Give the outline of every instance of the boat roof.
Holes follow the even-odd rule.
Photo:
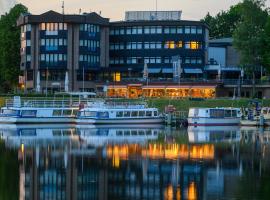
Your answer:
[[[78,96],[96,96],[96,93],[92,92],[58,92],[54,94],[57,95],[63,95]]]
[[[240,110],[240,108],[230,107],[215,107],[209,108],[211,107],[206,108],[194,107],[190,108],[191,109],[199,109],[203,110],[214,109],[235,109],[236,111],[236,109]]]
[[[155,108],[134,108],[136,107],[132,108],[116,108],[118,107],[114,108],[113,107],[111,108],[85,108],[80,111],[91,111],[89,112],[94,111],[151,111],[149,110],[154,111],[159,109]]]

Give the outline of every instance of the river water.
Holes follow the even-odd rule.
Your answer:
[[[119,200],[146,199],[153,200],[158,199],[173,200],[187,199],[191,200],[200,199],[270,199],[270,130],[252,128],[228,127],[192,127],[178,130],[156,125],[138,126],[83,126],[61,125],[0,125],[0,200],[58,200],[62,199],[73,200]]]

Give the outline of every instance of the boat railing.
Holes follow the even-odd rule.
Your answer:
[[[114,109],[141,109],[148,108],[148,105],[146,103],[142,103],[128,102],[107,102],[104,106],[105,108]]]
[[[20,107],[39,108],[63,108],[78,107],[82,103],[86,104],[88,102],[85,100],[81,101],[65,100],[45,100],[37,99],[39,100],[31,99],[25,99],[21,100],[20,104],[16,103],[13,99],[7,99],[6,102],[6,107]]]

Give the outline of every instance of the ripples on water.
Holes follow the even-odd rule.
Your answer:
[[[53,125],[41,126],[22,125],[18,126],[12,125],[1,125],[0,130],[1,137],[0,148],[0,200],[34,200],[91,199],[96,200],[147,199],[151,200],[158,199],[172,200],[189,199],[270,199],[270,131],[253,128],[225,127],[191,127],[187,130],[175,130],[159,126],[129,127],[131,126],[110,127]]]

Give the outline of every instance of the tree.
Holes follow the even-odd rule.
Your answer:
[[[262,50],[263,51],[262,54],[262,64],[269,73],[270,69],[270,16],[268,16],[267,20],[263,33],[262,37],[263,37],[262,41],[263,45]]]
[[[246,72],[250,72],[252,74],[253,84],[253,96],[255,96],[255,72],[260,67],[262,63],[263,51],[262,52],[263,46],[263,36],[265,25],[267,20],[268,14],[267,10],[264,9],[265,5],[265,0],[244,0],[241,6],[240,10],[241,18],[234,32],[233,37],[234,41],[233,44],[236,49],[240,52],[241,58],[241,62]]]
[[[223,11],[219,12],[216,16],[212,17],[209,13],[201,20],[204,22],[209,25],[210,33],[210,38],[217,38],[228,37],[232,37],[233,33],[239,22],[241,17],[240,14],[241,3],[238,4],[234,6],[231,6],[229,10],[227,11]]]
[[[0,18],[0,78],[1,84],[0,88],[6,92],[14,87],[18,82],[18,78],[20,71],[20,29],[16,24],[18,17],[23,13],[25,13],[29,10],[21,4],[17,4],[12,8],[8,14],[4,15]]]

